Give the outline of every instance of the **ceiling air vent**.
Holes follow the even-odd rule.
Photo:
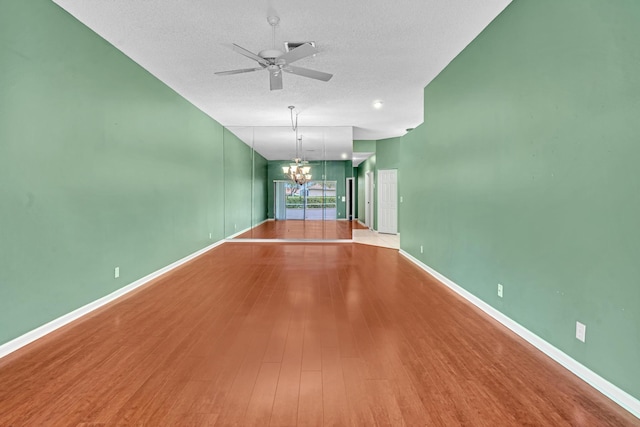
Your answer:
[[[315,42],[311,41],[308,41],[304,42],[284,42],[285,49],[286,53],[306,43],[311,44],[315,49],[316,45]]]

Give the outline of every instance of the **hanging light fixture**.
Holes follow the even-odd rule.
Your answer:
[[[307,161],[303,160],[302,155],[302,137],[298,135],[298,126],[297,119],[298,113],[296,113],[294,122],[293,111],[295,107],[293,106],[289,106],[291,117],[292,129],[295,133],[296,153],[292,163],[287,166],[283,166],[282,169],[285,176],[292,181],[301,186],[310,181],[312,177],[311,173],[311,167],[309,166]]]
[[[284,166],[282,167],[284,175],[288,178],[299,185],[303,185],[309,181],[310,181],[312,177],[311,173],[311,168],[308,164],[308,162],[303,160],[298,154],[298,147],[301,147],[302,143],[302,138],[298,138],[296,141],[296,157],[293,161],[289,166]]]

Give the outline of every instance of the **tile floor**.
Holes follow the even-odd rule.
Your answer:
[[[367,229],[352,229],[352,238],[354,243],[364,244],[395,249],[400,249],[400,236],[396,235],[380,233]]]

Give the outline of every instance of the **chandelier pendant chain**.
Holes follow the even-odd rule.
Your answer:
[[[294,106],[290,106],[289,105],[292,129],[295,133],[295,158],[293,159],[294,163],[292,163],[288,166],[283,166],[283,172],[285,176],[300,186],[304,185],[311,180],[310,168],[302,158],[302,137],[298,135],[298,113],[295,114],[295,120],[294,117]]]

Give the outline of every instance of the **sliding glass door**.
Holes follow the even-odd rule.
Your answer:
[[[336,199],[336,181],[311,181],[306,184],[302,190],[305,200],[305,220],[337,220]]]
[[[337,186],[337,181],[311,181],[302,185],[298,185],[290,181],[274,181],[275,190],[274,193],[274,211],[276,220],[337,220],[336,190]]]

